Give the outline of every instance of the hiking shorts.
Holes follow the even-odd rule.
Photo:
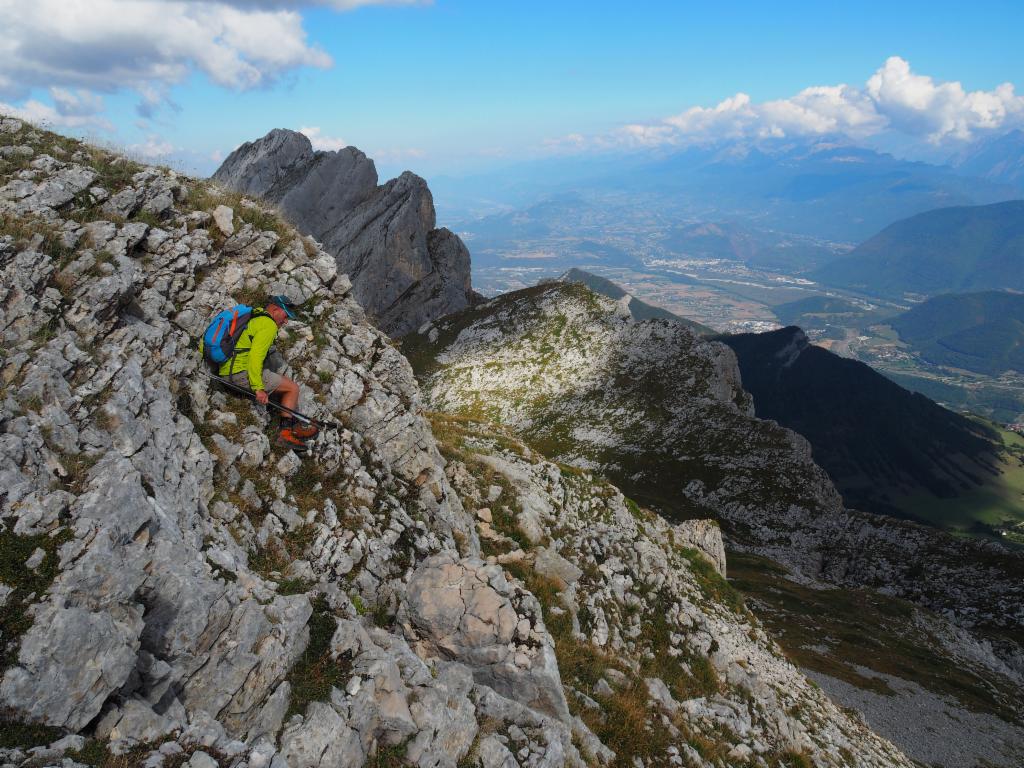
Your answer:
[[[282,376],[267,369],[263,369],[262,375],[265,391],[269,394],[275,392],[280,386],[282,382]],[[248,391],[253,391],[250,386],[247,371],[241,371],[231,375],[228,379],[232,384]]]

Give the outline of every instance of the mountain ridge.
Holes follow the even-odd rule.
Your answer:
[[[906,294],[927,295],[985,289],[1024,289],[1024,261],[1020,258],[1024,250],[1024,200],[1012,200],[989,205],[940,208],[897,221],[858,246],[847,255],[816,270],[811,276],[824,284],[851,288],[877,295],[900,298]]]

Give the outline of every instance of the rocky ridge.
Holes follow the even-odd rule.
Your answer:
[[[1024,656],[1018,639],[1024,616],[1021,558],[997,545],[962,541],[919,525],[845,509],[826,473],[813,462],[808,441],[775,423],[754,418],[752,399],[743,389],[735,355],[723,344],[701,340],[680,324],[658,320],[634,321],[626,308],[577,284],[553,284],[508,294],[424,328],[403,342],[433,407],[441,411],[472,416],[504,425],[550,457],[602,472],[631,495],[673,520],[710,516],[721,520],[732,548],[767,556],[792,568],[795,578],[852,587],[871,587],[928,608],[973,631],[999,658],[990,659],[993,670],[1024,681]]]
[[[250,200],[220,197],[215,188],[163,169],[148,168],[7,118],[0,120],[0,335],[1,583],[0,762],[13,765],[127,765],[255,768],[360,765],[372,758],[425,766],[579,765],[597,763],[706,766],[856,765],[910,766],[897,749],[836,707],[788,662],[720,579],[724,556],[717,528],[699,522],[672,528],[599,480],[559,470],[507,438],[468,435],[442,423],[443,458],[407,361],[367,319],[333,258]],[[303,386],[302,409],[341,424],[321,434],[308,460],[270,449],[267,414],[212,387],[200,370],[194,342],[211,313],[229,298],[254,300],[268,292],[318,298],[307,322],[293,324],[278,338],[291,375]]]
[[[471,287],[469,252],[459,238],[446,228],[436,229],[436,216],[430,191],[424,180],[409,171],[379,187],[374,162],[353,146],[334,152],[314,151],[307,136],[294,131],[276,129],[260,139],[246,143],[230,154],[212,178],[232,190],[271,202],[301,232],[315,237],[338,261],[339,269],[351,278],[354,295],[375,323],[392,336],[401,336],[427,321],[464,308],[478,299]]]

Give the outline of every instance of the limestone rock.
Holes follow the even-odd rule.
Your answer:
[[[229,237],[234,234],[235,229],[233,221],[234,215],[233,209],[224,205],[218,205],[213,212],[213,218],[214,222],[222,234]]]
[[[540,633],[539,641],[518,628],[525,619],[525,627],[544,626],[535,598],[507,581],[501,569],[472,558],[466,559],[443,553],[426,560],[410,580],[407,602],[403,609],[407,635],[425,654],[456,660],[469,666],[478,682],[490,686],[503,695],[568,721],[568,712],[550,639]]]

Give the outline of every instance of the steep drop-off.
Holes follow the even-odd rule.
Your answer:
[[[402,341],[432,407],[455,416],[503,426],[546,455],[576,467],[606,474],[630,495],[670,519],[717,516],[731,550],[766,556],[757,578],[780,585],[752,591],[761,609],[782,613],[779,626],[803,639],[786,647],[812,668],[876,690],[882,683],[871,675],[896,673],[960,704],[950,717],[950,729],[981,701],[1001,724],[986,745],[943,752],[941,741],[905,730],[902,744],[923,757],[958,755],[971,762],[1001,754],[999,765],[1015,766],[1024,717],[1019,704],[1024,675],[1019,635],[1024,622],[1024,559],[994,544],[962,541],[925,526],[846,509],[826,473],[814,463],[810,444],[796,433],[755,417],[751,397],[743,388],[735,354],[723,344],[699,339],[679,323],[661,320],[635,321],[624,304],[601,297],[579,284],[546,284],[498,297],[481,306],[444,319]],[[789,597],[799,585],[830,589],[858,612],[831,620],[813,602]],[[890,601],[863,623],[894,639],[891,646],[842,625],[867,618],[873,595]],[[912,694],[900,699],[901,712],[935,721]],[[952,671],[965,674],[956,684],[947,682]],[[895,642],[913,636],[915,645]]]

